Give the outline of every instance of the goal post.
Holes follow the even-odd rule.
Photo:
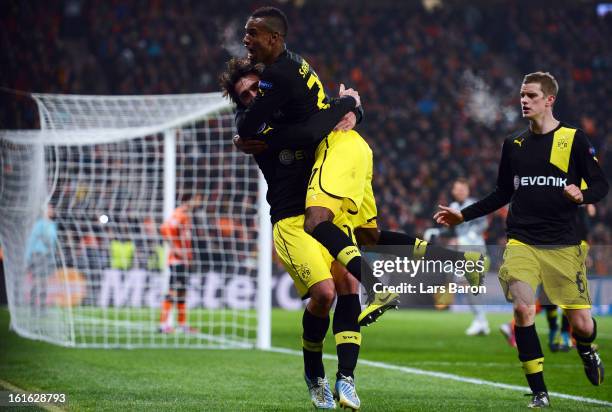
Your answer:
[[[0,242],[3,247],[8,298],[13,328],[21,335],[68,346],[85,347],[127,347],[268,348],[270,344],[271,268],[271,233],[265,183],[252,157],[242,154],[233,148],[234,121],[231,105],[218,93],[154,96],[90,96],[33,94],[39,110],[41,130],[0,132],[2,174],[0,178]],[[168,242],[160,235],[160,227],[176,207],[194,198],[196,205],[189,214],[190,228],[186,231],[192,251],[186,270],[186,327],[182,327],[179,308],[175,301],[170,314],[170,328],[160,330],[160,305],[164,299],[168,277]]]

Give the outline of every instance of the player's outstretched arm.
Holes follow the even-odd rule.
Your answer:
[[[461,211],[442,205],[438,205],[439,210],[435,213],[433,217],[436,222],[446,227],[454,226],[459,224],[463,222],[464,218]]]
[[[351,110],[355,107],[356,103],[355,97],[351,95],[344,96],[330,100],[329,108],[325,110],[321,110],[310,117],[306,122],[290,125],[270,124],[268,128],[262,133],[261,137],[267,144],[270,149],[300,149],[308,147],[318,143],[333,130],[334,126]]]

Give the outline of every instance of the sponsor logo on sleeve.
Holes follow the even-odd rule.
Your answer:
[[[259,88],[262,90],[271,90],[273,86],[272,82],[261,80],[259,82]]]

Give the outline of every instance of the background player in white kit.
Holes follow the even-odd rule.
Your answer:
[[[486,216],[479,218],[454,227],[455,235],[456,233],[455,241],[461,250],[465,247],[469,246],[469,250],[477,250],[486,256],[486,249],[484,233],[488,227],[488,221]],[[486,315],[485,307],[481,304],[478,304],[478,297],[471,294],[467,294],[468,303],[474,315],[474,319],[466,331],[466,334],[470,336],[481,335],[487,335],[491,332]],[[460,210],[474,203],[476,199],[470,197],[470,189],[467,179],[460,177],[454,181],[451,194],[454,200],[449,207]]]

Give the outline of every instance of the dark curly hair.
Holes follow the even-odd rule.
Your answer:
[[[240,108],[244,108],[244,106],[241,102],[235,90],[236,83],[242,78],[250,74],[261,76],[264,69],[263,64],[253,64],[246,58],[232,58],[227,63],[226,70],[219,75],[219,83],[224,97],[228,97]]]

